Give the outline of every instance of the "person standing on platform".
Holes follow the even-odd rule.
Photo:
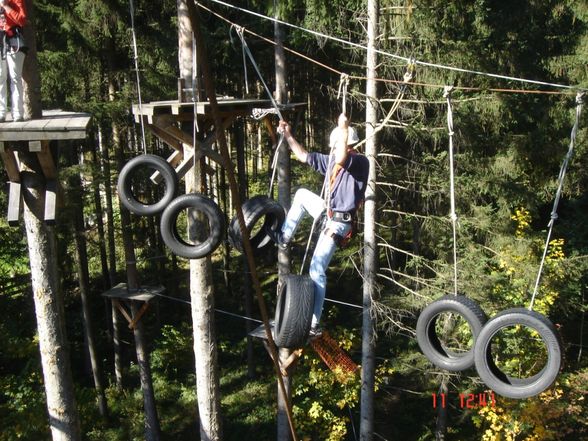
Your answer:
[[[23,36],[23,27],[26,21],[26,12],[23,0],[0,0],[0,42],[1,50],[0,73],[0,122],[4,122],[6,118],[8,89],[7,82],[10,78],[11,103],[12,117],[13,121],[23,121],[24,111],[23,98],[22,72],[27,48]]]

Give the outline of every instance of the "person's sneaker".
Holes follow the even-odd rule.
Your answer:
[[[24,120],[22,116],[18,116],[14,118],[13,121],[16,122],[23,122]]]
[[[5,118],[6,120],[5,116],[0,116],[0,123],[5,122]]]
[[[284,250],[288,248],[288,242],[284,241],[283,238],[282,234],[280,230],[275,230],[268,226],[266,226],[265,229],[266,233],[271,240],[277,244],[278,248],[282,249]]]
[[[319,324],[315,326],[311,327],[310,331],[309,332],[309,339],[315,339],[320,337],[323,333],[323,331]]]

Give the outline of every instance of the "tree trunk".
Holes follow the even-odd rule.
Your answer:
[[[91,147],[92,167],[92,173],[94,201],[97,227],[98,231],[99,239],[98,243],[103,280],[106,287],[110,287],[113,286],[110,280],[105,241],[106,243],[106,238],[103,217],[102,203],[100,189],[100,181],[99,177],[100,173],[100,162],[95,148]],[[99,128],[99,145],[103,144],[103,137]]]
[[[34,26],[36,13],[35,12],[34,4],[32,0],[25,0],[25,7],[27,11],[27,22],[23,30],[24,38],[27,43],[28,49],[23,68],[23,90],[24,118],[37,119],[42,117],[41,90],[41,82],[38,65],[35,32]]]
[[[160,437],[160,428],[156,406],[149,362],[149,355],[145,341],[144,329],[141,318],[135,326],[133,332],[134,336],[137,360],[143,397],[145,417],[145,439],[148,441],[159,441]],[[127,287],[129,291],[134,291],[140,288],[138,271],[136,265],[136,257],[135,253],[130,212],[125,208],[121,206],[120,211],[127,276]],[[122,148],[118,147],[117,151],[119,171],[123,163],[123,155]],[[132,318],[136,316],[138,309],[137,302],[131,301]]]
[[[370,169],[364,207],[364,267],[362,327],[362,375],[361,398],[360,441],[369,441],[373,440],[374,422],[375,353],[374,323],[371,312],[372,300],[376,295],[376,278],[378,263],[378,257],[375,230],[377,209],[376,202],[376,170],[377,140],[375,134],[375,130],[377,123],[377,89],[375,80],[377,64],[376,41],[378,35],[379,5],[379,0],[368,0],[368,36],[366,100],[366,155],[370,164]]]
[[[288,102],[286,83],[286,61],[283,44],[283,28],[275,21],[274,26],[274,34],[276,43],[274,56],[275,62],[276,98],[277,104],[284,104]],[[288,210],[290,206],[290,154],[286,142],[282,142],[275,154],[279,155],[277,163],[278,189],[278,202]],[[281,376],[288,399],[283,396],[281,388],[277,383],[277,403],[278,407],[277,426],[277,439],[287,441],[291,439],[290,429],[287,412],[287,403],[291,401],[291,376]],[[278,269],[279,277],[278,286],[282,285],[284,276],[290,273],[290,255],[289,250],[278,249]],[[279,351],[280,363],[285,363],[290,356],[292,350],[282,347]],[[274,11],[277,19],[278,12]]]
[[[83,212],[82,187],[82,181],[81,176],[77,175],[70,178],[70,193],[72,197],[74,207],[75,255],[82,307],[85,339],[97,396],[99,412],[102,417],[106,419],[108,415],[106,396],[102,380],[102,372],[98,355],[94,328],[92,324],[92,312],[89,303],[89,299],[90,289],[85,225]],[[75,154],[71,154],[71,164],[75,164]]]
[[[436,441],[444,441],[446,436],[447,428],[448,411],[447,406],[437,406],[437,413],[436,424],[435,437]],[[448,397],[448,388],[449,378],[447,375],[443,375],[440,385],[439,390],[439,394],[445,394],[442,396]]]
[[[57,264],[59,260],[54,229],[43,222],[45,184],[40,166],[34,153],[22,152],[18,154],[21,163],[24,204],[23,216],[26,229],[39,342],[45,389],[52,437],[54,441],[79,441],[81,438],[79,416],[77,411],[65,325],[65,315],[62,294],[60,290]]]
[[[218,372],[216,333],[214,323],[214,290],[212,282],[212,268],[210,256],[203,258],[190,260],[190,290],[193,327],[195,361],[200,432],[200,438],[205,441],[217,441],[221,439],[220,409],[220,389]],[[178,37],[180,77],[184,79],[185,84],[192,84],[193,48],[192,25],[189,14],[187,0],[178,0]],[[201,162],[194,167],[193,172],[185,174],[186,189],[187,193],[198,191],[202,180]],[[196,227],[201,220],[189,217],[188,234],[191,239],[195,239],[197,230],[203,230]],[[187,126],[183,129],[193,130],[193,126]]]

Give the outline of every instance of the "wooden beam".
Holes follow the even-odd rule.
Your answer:
[[[7,219],[9,226],[18,226],[20,213],[22,205],[22,201],[21,182],[9,182],[9,201]]]
[[[145,313],[147,310],[149,306],[149,302],[143,302],[143,304],[138,312],[131,322],[129,324],[129,329],[134,329],[136,325]]]
[[[121,313],[128,323],[132,323],[134,321],[117,298],[112,298],[112,302]]]
[[[20,182],[20,177],[19,164],[16,156],[14,151],[7,145],[3,142],[0,142],[0,155],[3,161],[8,177],[11,182]]]
[[[29,141],[28,146],[30,152],[41,152],[42,150],[42,142],[39,140],[35,140],[33,141]]]
[[[48,141],[34,141],[34,143],[41,143],[41,149],[36,151],[43,173],[48,180],[53,180],[57,178],[57,169],[50,149]],[[31,145],[33,142],[29,143],[29,148],[32,152]]]

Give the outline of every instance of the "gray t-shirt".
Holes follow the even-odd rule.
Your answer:
[[[364,155],[353,152],[350,152],[347,157],[342,170],[337,175],[331,195],[330,208],[335,211],[348,212],[352,212],[356,210],[363,199],[365,194],[369,171],[369,161]],[[334,163],[334,154],[329,159],[329,155],[316,152],[312,152],[307,154],[307,163],[315,170],[324,175],[328,169],[332,174]]]

